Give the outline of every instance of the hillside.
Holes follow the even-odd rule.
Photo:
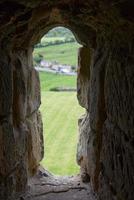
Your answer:
[[[33,55],[34,61],[34,65],[39,65],[40,61],[42,60],[51,61],[55,61],[61,64],[67,64],[73,66],[77,66],[77,55],[78,49],[80,45],[76,42],[75,38],[71,31],[70,31],[67,29],[62,27],[58,27],[58,28],[53,29],[50,31],[42,38],[40,43],[36,45],[34,51]]]

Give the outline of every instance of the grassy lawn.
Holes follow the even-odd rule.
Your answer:
[[[74,66],[77,66],[77,60],[78,56],[77,55],[78,49],[80,45],[76,42],[73,42],[71,43],[60,44],[56,45],[50,46],[39,48],[35,48],[34,53],[33,52],[34,57],[38,56],[38,54],[42,55],[44,60],[55,61],[56,61],[62,64],[66,64]]]
[[[56,74],[45,72],[41,72],[40,74],[41,90],[42,91],[49,91],[51,88],[56,87],[62,86],[63,87],[76,87],[76,78],[78,77],[74,76],[71,76]]]
[[[75,87],[76,83],[76,77],[65,76],[53,74],[42,72],[40,74],[41,86],[42,104],[40,109],[42,113],[43,119],[44,128],[45,152],[45,156],[41,163],[44,167],[50,171],[55,174],[64,175],[70,175],[75,174],[79,172],[79,168],[76,163],[76,152],[78,133],[78,128],[77,123],[79,116],[85,111],[78,104],[75,92],[52,92],[48,90],[53,87],[62,85]]]

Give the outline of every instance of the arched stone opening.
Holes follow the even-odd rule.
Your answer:
[[[110,2],[104,1],[77,1],[73,0],[59,1],[43,1],[39,0],[35,2],[31,0],[11,1],[2,0],[0,4],[1,15],[0,24],[0,29],[1,33],[0,38],[0,85],[2,86],[0,90],[0,138],[1,144],[0,177],[2,181],[0,182],[1,198],[14,199],[15,192],[21,192],[26,189],[28,174],[34,174],[41,156],[35,155],[31,143],[32,140],[28,136],[31,130],[40,132],[36,125],[39,115],[37,112],[40,102],[39,95],[34,91],[34,86],[30,84],[35,78],[38,83],[38,77],[32,68],[32,48],[51,25],[61,24],[69,26],[78,35],[79,39],[85,47],[91,47],[91,55],[90,76],[87,88],[88,92],[83,99],[87,99],[88,111],[86,117],[81,122],[82,125],[81,130],[87,137],[84,147],[86,151],[86,155],[88,159],[86,163],[88,171],[93,188],[99,191],[99,195],[101,199],[133,199],[133,187],[134,183],[133,174],[134,165],[133,152],[133,120],[134,112],[132,100],[134,96],[133,87],[134,62],[133,57],[134,47],[133,38],[134,28],[133,1],[118,1],[111,0]],[[85,75],[81,81],[81,89],[83,82],[85,85]],[[15,78],[13,92],[13,73]],[[42,148],[39,148],[38,152],[42,152]],[[28,152],[31,152],[28,157]],[[26,145],[28,141],[30,144]]]
[[[17,189],[21,191],[21,187],[25,187],[25,184],[29,176],[33,176],[36,172],[40,162],[43,156],[43,149],[42,124],[40,114],[38,110],[40,105],[40,86],[38,74],[33,68],[33,64],[32,55],[33,48],[30,43],[32,40],[32,45],[36,44],[44,33],[48,30],[58,25],[63,25],[63,23],[55,23],[44,28],[41,32],[37,33],[35,32],[33,36],[27,42],[28,36],[26,37],[24,41],[20,41],[22,46],[25,46],[25,49],[19,48],[17,40],[20,38],[17,38],[15,43],[16,47],[13,47],[14,51],[12,51],[13,77],[14,81],[13,88],[14,93],[13,98],[13,106],[14,120],[13,118],[14,126],[14,130],[16,143],[19,140],[18,144],[21,143],[20,139],[24,142],[22,147],[17,146],[17,155],[16,160],[21,160],[23,156],[24,162],[24,173],[27,173],[27,177],[22,174],[18,178],[23,180],[24,185]],[[86,94],[85,84],[82,88],[81,84],[83,81],[82,73],[80,71],[83,71],[83,77],[87,72],[89,76],[90,55],[87,61],[83,61],[85,53],[87,56],[91,50],[87,47],[83,47],[79,52],[79,68],[80,83],[78,80],[78,85],[79,89],[78,96]],[[85,150],[83,151],[84,140],[80,145],[78,156],[77,155],[78,160],[78,164],[82,166],[82,172],[83,180],[89,180],[89,176],[87,170],[87,163],[85,163],[85,154]],[[79,38],[79,32],[75,31],[75,35],[78,41],[85,45]],[[87,106],[87,99],[85,99],[85,103],[80,103],[84,108],[86,103]],[[88,76],[86,84],[90,83],[89,82],[89,78]],[[82,34],[82,38],[85,38],[85,34]],[[70,28],[70,30],[73,30],[73,34],[75,29]],[[84,69],[86,65],[87,69],[85,71]],[[16,185],[19,185],[19,182],[16,182]],[[25,133],[25,135],[21,135],[21,133]],[[64,27],[69,27],[68,24]],[[21,148],[24,150],[21,152]],[[26,178],[24,184],[24,178]],[[17,123],[15,122],[17,118]],[[81,161],[81,157],[83,161]]]
[[[35,47],[33,54],[33,58],[36,54],[36,50],[39,55],[42,55],[42,68],[38,67],[39,64],[37,64],[36,70],[38,70],[41,77],[44,77],[43,82],[43,90],[41,91],[41,95],[42,99],[40,109],[43,121],[44,137],[45,155],[41,162],[41,165],[52,173],[56,175],[75,175],[79,173],[79,166],[76,161],[76,157],[78,138],[78,118],[84,111],[80,110],[80,104],[78,107],[78,102],[76,94],[77,76],[77,72],[73,74],[71,71],[64,73],[62,71],[66,65],[71,66],[76,66],[75,71],[77,71],[78,61],[78,49],[80,46],[72,32],[66,27],[60,26],[54,26],[54,28],[50,29],[43,38],[43,42],[38,43],[43,47],[40,49]],[[45,38],[49,40],[56,36],[48,36],[47,38],[47,33],[52,34],[57,30],[57,34],[59,33],[56,43],[51,46],[45,44]],[[54,76],[52,80],[53,86],[49,87],[50,90],[46,90],[47,86],[45,86],[45,76],[49,76],[50,74]],[[64,50],[60,57],[67,55],[64,52],[64,51],[68,53],[68,58],[61,62],[58,60],[60,51],[56,50],[55,52],[56,47]],[[64,38],[65,42],[57,43],[57,40],[60,40],[61,31],[67,32],[69,36]],[[53,50],[54,47],[54,53],[50,60],[48,59]],[[64,81],[57,83],[58,79],[65,79],[65,84]],[[70,37],[75,41],[73,43],[68,41]],[[45,68],[45,63],[53,66]],[[74,60],[75,57],[75,64],[72,64],[70,59]],[[72,86],[69,82],[69,80],[75,82]],[[45,53],[49,49],[51,53]],[[61,92],[55,92],[56,88]],[[58,98],[53,101],[55,95]],[[58,69],[58,64],[61,68],[61,70]],[[69,46],[71,48],[69,52],[68,50]],[[63,123],[59,121],[64,119]],[[56,80],[56,85],[53,84]],[[48,111],[48,104],[50,109]],[[57,142],[58,139],[61,143]],[[55,109],[52,114],[52,110]],[[75,53],[76,55],[71,56]],[[51,142],[49,141],[51,137]],[[69,100],[70,106],[68,103]],[[48,101],[47,96],[49,99]],[[51,107],[50,105],[51,101]],[[56,109],[59,108],[59,110]],[[55,118],[52,117],[55,116]]]

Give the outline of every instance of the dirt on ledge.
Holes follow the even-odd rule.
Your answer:
[[[19,196],[18,200],[97,200],[97,199],[92,191],[89,183],[87,184],[83,183],[81,180],[79,175],[73,176],[56,176],[51,174],[47,171],[42,168],[41,167],[38,171],[38,172],[33,178],[29,179],[28,187],[28,191],[20,197]]]

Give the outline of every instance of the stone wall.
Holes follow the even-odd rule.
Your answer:
[[[88,170],[89,166],[89,162],[88,164],[89,158],[88,146],[89,138],[90,127],[89,114],[89,104],[90,84],[90,68],[91,62],[92,50],[86,47],[82,47],[79,49],[78,60],[78,66],[77,85],[77,97],[80,105],[85,108],[85,114],[80,117],[78,121],[79,129],[79,136],[77,148],[77,163],[80,165],[81,169],[81,176],[83,181],[86,182],[90,181],[89,172]]]
[[[39,107],[41,102],[40,95],[40,85],[38,72],[33,68],[32,53],[32,49],[27,50],[16,50],[12,52],[12,56],[13,78],[13,117],[14,135],[16,143],[16,152],[17,160],[24,161],[24,166],[26,173],[22,178],[35,174],[38,167],[39,163],[43,157],[43,150],[44,152],[43,143],[43,129],[42,124],[41,115],[39,111]]]
[[[1,86],[4,86],[1,91],[1,129],[0,140],[1,144],[0,169],[0,195],[1,199],[8,199],[15,198],[14,196],[16,192],[18,193],[22,192],[26,189],[27,181],[28,177],[35,174],[38,167],[40,161],[43,157],[43,132],[41,116],[40,112],[38,111],[40,104],[40,87],[38,73],[32,66],[32,51],[30,48],[28,51],[20,50],[13,50],[11,58],[13,62],[7,60],[8,64],[1,63]]]
[[[0,199],[14,199],[15,192],[21,192],[26,189],[28,177],[34,174],[43,155],[43,144],[41,116],[39,112],[40,100],[40,88],[38,75],[32,66],[32,50],[34,46],[48,30],[58,25],[66,26],[73,32],[77,39],[83,46],[79,52],[78,91],[77,95],[80,105],[86,109],[86,114],[79,121],[79,129],[80,129],[77,159],[81,167],[81,174],[84,181],[90,181],[93,188],[102,200],[130,200],[134,199],[133,191],[134,189],[134,143],[133,139],[134,127],[134,107],[133,103],[134,93],[134,56],[134,11],[133,13],[134,4],[131,0],[123,1],[89,0],[85,1],[77,0],[59,0],[55,1],[45,0],[30,1],[22,0],[9,1],[3,0],[0,3],[0,108]]]
[[[13,193],[12,195],[14,187],[15,177],[12,175],[18,166],[17,160],[15,158],[15,142],[13,129],[12,118],[12,81],[11,76],[12,78],[11,64],[10,66],[9,52],[6,48],[4,51],[0,48],[0,56],[1,54],[0,61],[0,111],[0,198],[3,199],[9,196],[10,195],[12,199]],[[21,183],[25,185],[25,182]]]
[[[134,111],[133,102],[134,92],[133,88],[134,80],[133,75],[134,77],[134,60],[132,56],[134,49],[132,48],[133,42],[129,45],[124,46],[122,43],[122,47],[117,46],[112,53],[110,50],[109,60],[107,61],[105,75],[105,86],[104,90],[105,96],[105,105],[107,114],[107,118],[103,125],[103,135],[101,157],[101,172],[100,176],[101,188],[101,192],[103,199],[111,199],[112,195],[118,199],[129,200],[133,199],[134,179],[134,151],[133,140],[134,126],[133,121]],[[103,194],[105,189],[108,193]],[[109,185],[109,193],[107,187]]]
[[[117,45],[113,39],[112,43],[102,43],[102,41],[98,41],[97,48],[93,51],[91,50],[92,54],[88,52],[89,56],[92,55],[91,60],[86,63],[90,63],[90,67],[87,67],[87,64],[82,65],[85,62],[79,62],[79,67],[88,69],[89,71],[85,70],[88,75],[88,83],[86,78],[82,79],[83,75],[78,73],[78,97],[80,104],[86,108],[86,114],[79,119],[79,127],[80,134],[78,146],[77,157],[78,163],[81,167],[81,176],[84,181],[90,181],[95,191],[98,191],[100,199],[105,199],[109,200],[114,199],[131,200],[133,199],[134,179],[134,161],[133,152],[134,154],[133,145],[133,133],[134,129],[133,124],[133,120],[134,112],[132,99],[134,95],[133,84],[133,78],[134,74],[133,70],[134,60],[132,55],[133,53],[133,41],[130,46],[122,43]],[[79,54],[81,60],[83,56],[83,52]],[[83,100],[84,97],[85,103]]]

